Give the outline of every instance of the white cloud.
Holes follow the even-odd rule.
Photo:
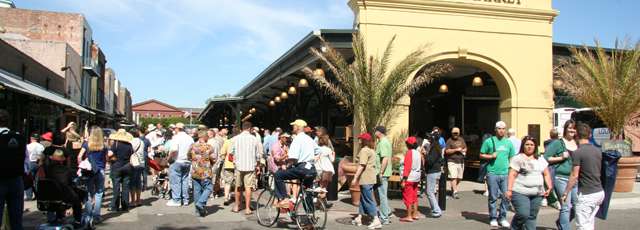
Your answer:
[[[184,0],[180,1],[158,0],[88,0],[82,1],[65,2],[71,10],[84,13],[89,19],[93,23],[122,37],[122,42],[118,44],[119,48],[133,53],[148,50],[157,50],[191,44],[181,52],[191,52],[198,47],[192,44],[203,41],[216,40],[215,46],[223,48],[227,51],[271,61],[279,56],[292,45],[291,41],[299,40],[305,34],[324,25],[332,25],[334,20],[340,20],[340,25],[350,25],[350,13],[345,0],[332,0],[320,4],[314,1],[304,2],[305,7],[299,8],[300,2],[284,3],[280,1],[271,1],[231,0]]]

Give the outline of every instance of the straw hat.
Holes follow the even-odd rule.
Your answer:
[[[116,133],[110,135],[108,139],[120,141],[128,143],[131,143],[133,136],[127,132],[123,129],[118,129]]]

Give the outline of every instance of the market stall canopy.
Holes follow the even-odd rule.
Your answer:
[[[25,81],[21,80],[20,77],[16,76],[13,74],[0,69],[0,85],[20,92],[26,94],[41,98],[58,104],[70,107],[76,110],[90,114],[95,114],[72,101],[59,95],[46,90],[32,83]]]

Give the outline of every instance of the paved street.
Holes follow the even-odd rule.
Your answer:
[[[132,209],[127,213],[109,213],[103,208],[104,222],[97,227],[101,229],[134,229],[138,230],[149,229],[234,229],[242,230],[247,229],[267,229],[258,225],[255,216],[247,216],[230,212],[232,206],[222,206],[222,199],[211,199],[208,209],[209,213],[205,218],[197,217],[193,214],[194,210],[193,205],[186,207],[169,207],[165,206],[166,201],[151,197],[148,192],[143,195],[145,199],[144,206]],[[470,182],[463,182],[464,189],[461,193],[461,200],[447,200],[447,209],[443,217],[438,219],[426,218],[410,224],[398,222],[396,217],[386,229],[400,227],[406,229],[422,229],[435,226],[439,229],[489,229],[487,217],[486,198],[477,192],[483,185]],[[610,215],[610,219],[606,221],[598,220],[597,229],[637,229],[640,224],[640,193],[635,193],[615,194]],[[349,225],[350,217],[356,213],[357,208],[345,203],[349,201],[349,194],[343,194],[341,201],[335,201],[333,206],[329,213],[327,229],[365,229],[365,226],[359,228]],[[34,202],[26,202],[25,224],[28,229],[33,229],[45,220],[44,215],[36,210]],[[540,212],[538,221],[540,229],[555,229],[554,221],[557,216],[558,211],[552,208],[543,208]],[[403,208],[400,198],[392,196],[391,206],[395,209],[396,215],[403,216]],[[427,202],[424,197],[421,201],[420,209],[422,213],[428,213]],[[111,199],[109,194],[106,198],[105,208]],[[277,228],[285,228],[294,226],[281,225]],[[640,188],[640,183],[635,186]]]

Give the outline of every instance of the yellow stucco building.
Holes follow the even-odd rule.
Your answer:
[[[552,111],[554,107],[552,83],[552,32],[553,20],[559,13],[552,9],[552,0],[359,0],[350,0],[349,4],[355,15],[354,26],[364,37],[369,50],[383,50],[391,36],[397,35],[394,52],[394,57],[402,57],[423,44],[430,44],[429,52],[435,62],[449,63],[457,67],[472,67],[487,73],[495,83],[499,92],[499,118],[518,130],[520,134],[530,133],[541,137],[540,131],[552,129]],[[409,128],[411,99],[407,96],[398,106],[403,107],[402,112],[397,115],[392,132],[396,133]]]

